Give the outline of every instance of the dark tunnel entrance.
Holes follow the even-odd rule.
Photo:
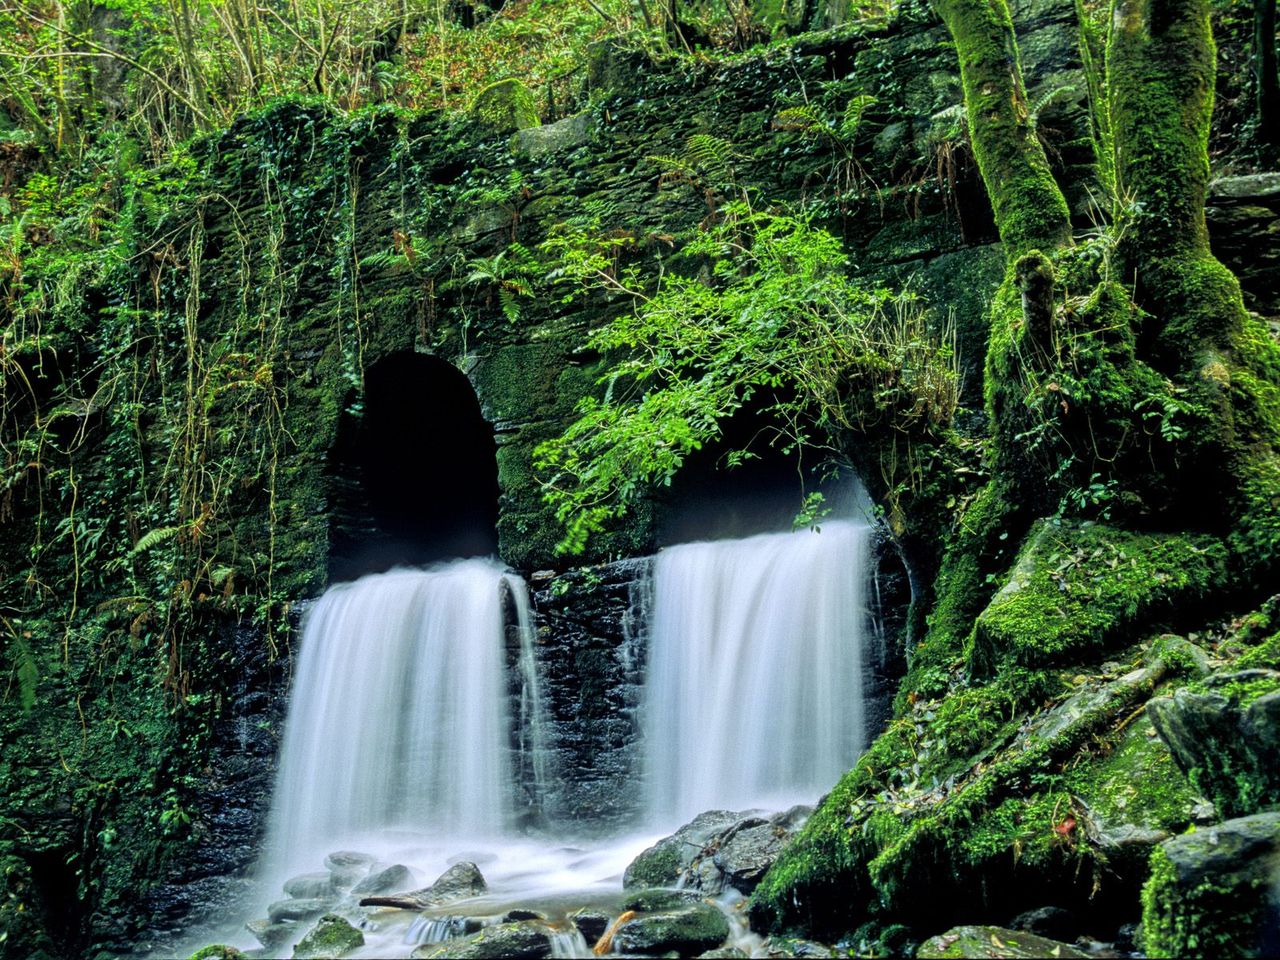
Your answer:
[[[345,580],[400,565],[420,565],[447,559],[495,554],[498,489],[495,440],[468,379],[449,362],[422,354],[403,352],[379,361],[366,371],[363,403],[344,414],[332,460],[336,496],[330,571],[332,580]]]

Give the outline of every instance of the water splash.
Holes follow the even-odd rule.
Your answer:
[[[642,709],[647,809],[654,822],[679,822],[707,809],[782,808],[796,800],[811,802],[853,764],[865,743],[863,707],[863,650],[869,630],[867,600],[871,531],[866,523],[842,520],[824,523],[820,532],[802,531],[677,546],[661,551],[655,563],[648,671]]]

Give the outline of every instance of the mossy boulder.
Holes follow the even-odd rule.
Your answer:
[[[1228,817],[1247,815],[1280,804],[1280,682],[1280,673],[1262,668],[1214,675],[1199,685],[1203,692],[1187,689],[1177,691],[1173,696],[1153,701],[1147,708],[1153,724],[1186,776],[1214,803],[1221,815]]]
[[[191,955],[187,960],[243,960],[245,954],[236,948],[220,944],[214,944],[201,948]]]
[[[1085,958],[1089,955],[1068,945],[1027,932],[990,926],[961,926],[934,937],[923,943],[915,956],[924,960],[961,960],[993,960],[997,958],[1043,958],[1054,957],[1070,960],[1074,958]]]
[[[522,82],[513,77],[489,85],[477,94],[470,108],[470,115],[491,134],[508,134],[538,125],[539,119],[532,94]]]
[[[337,960],[364,945],[364,938],[362,933],[343,918],[335,914],[325,914],[316,924],[295,946],[293,954],[294,960]]]
[[[1138,533],[1092,523],[1074,524],[1056,520],[1039,522],[1031,532],[1007,580],[976,620],[969,656],[970,668],[980,673],[994,673],[1002,662],[1025,667],[1040,667],[1081,660],[1104,650],[1137,622],[1206,596],[1226,581],[1227,551],[1216,537],[1188,534]]]
[[[721,911],[707,903],[696,903],[682,909],[641,915],[621,925],[615,933],[613,942],[616,952],[623,954],[659,955],[674,952],[682,956],[694,956],[723,944],[729,938],[730,930],[727,919]]]
[[[1143,947],[1150,957],[1212,956],[1226,958],[1273,956],[1280,943],[1275,942],[1274,920],[1268,915],[1276,909],[1275,876],[1280,857],[1280,813],[1265,813],[1228,821],[1165,841],[1151,856],[1151,875],[1143,891]]]
[[[434,960],[446,958],[450,960],[537,960],[551,955],[552,949],[549,927],[536,922],[523,921],[491,925],[468,937],[450,940],[442,944],[432,944],[415,949],[412,954],[415,960]]]
[[[623,882],[624,888],[673,886],[712,837],[743,819],[744,814],[718,810],[701,813],[671,836],[663,839],[638,855],[626,869]]]

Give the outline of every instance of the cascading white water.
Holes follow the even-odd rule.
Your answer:
[[[292,691],[268,833],[268,864],[275,869],[315,869],[325,853],[381,830],[475,838],[493,837],[511,826],[513,796],[510,713],[508,706],[503,608],[506,594],[514,601],[521,638],[521,667],[532,666],[531,621],[524,582],[492,560],[472,559],[425,570],[394,570],[330,588],[305,619],[295,684]],[[525,677],[526,722],[536,727],[536,677]]]
[[[824,523],[819,533],[809,530],[676,546],[663,550],[655,561],[653,603],[649,624],[649,661],[642,705],[647,811],[654,822],[677,823],[709,808],[779,808],[796,801],[812,802],[851,766],[864,746],[862,689],[863,647],[870,629],[866,603],[871,531],[866,523],[842,520]]]

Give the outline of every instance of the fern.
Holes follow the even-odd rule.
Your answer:
[[[158,545],[172,539],[182,530],[181,526],[158,527],[149,531],[140,538],[130,552],[130,556],[136,556],[148,551]]]
[[[24,714],[29,713],[34,704],[39,678],[39,672],[34,652],[23,634],[16,632],[11,632],[12,646],[13,674],[16,680],[21,708]]]
[[[839,128],[840,137],[850,144],[856,137],[860,131],[865,112],[876,102],[876,97],[864,94],[853,97],[848,103],[842,116]]]

